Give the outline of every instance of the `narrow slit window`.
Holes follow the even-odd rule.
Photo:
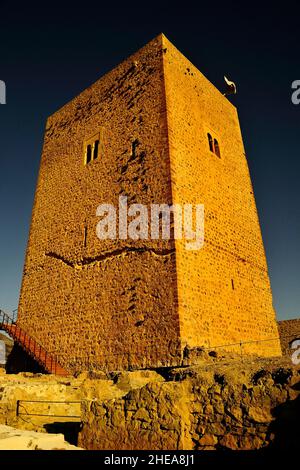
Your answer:
[[[217,139],[214,139],[214,153],[215,153],[217,157],[221,158],[219,143],[218,143]]]
[[[211,152],[214,152],[213,139],[210,133],[207,134],[209,144],[209,148]]]
[[[94,144],[93,155],[93,160],[97,159],[98,155],[99,147],[99,140],[96,140]]]
[[[232,280],[231,278],[231,282],[232,290],[234,290],[235,289],[234,282],[233,278]]]
[[[85,249],[87,245],[87,226],[85,226],[84,229],[84,234],[83,245]]]
[[[91,145],[87,145],[86,156],[86,164],[87,164],[91,161],[92,157],[92,147]]]
[[[139,144],[139,143],[138,139],[135,139],[132,143],[132,157],[134,157],[135,159],[136,155],[136,150]]]

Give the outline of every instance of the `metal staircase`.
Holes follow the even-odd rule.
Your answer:
[[[58,363],[56,356],[48,353],[43,346],[40,345],[36,340],[31,337],[20,327],[16,324],[16,311],[13,312],[13,316],[12,318],[0,308],[0,330],[4,330],[10,337],[48,373],[63,376],[71,375]]]

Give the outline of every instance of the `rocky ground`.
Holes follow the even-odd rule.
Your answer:
[[[293,365],[289,357],[283,358],[258,359],[253,357],[243,358],[236,355],[217,356],[200,357],[196,366],[149,371],[115,372],[107,376],[101,372],[84,373],[76,377],[62,378],[49,375],[23,373],[14,375],[1,373],[0,378],[0,423],[18,428],[43,432],[62,432],[67,441],[86,449],[195,449],[206,450],[232,449],[292,448],[296,446],[297,426],[299,416],[300,367]]]
[[[40,433],[32,431],[20,430],[4,425],[0,425],[0,450],[83,450],[75,446],[71,445],[64,440],[63,434],[54,434]]]
[[[111,378],[100,372],[84,373],[77,377],[59,377],[51,375],[30,373],[6,374],[4,370],[0,368],[0,424],[9,426],[21,430],[37,431],[41,433],[63,433],[68,441],[73,444],[77,444],[78,434],[81,426],[83,403],[103,402],[123,397],[127,393],[152,381],[159,382],[165,380],[160,375],[153,371],[125,373],[113,373]]]
[[[289,358],[283,359],[249,359],[242,361],[232,357],[222,362],[164,371],[164,381],[150,383],[138,389],[131,390],[123,397],[102,402],[85,402],[83,408],[83,427],[79,435],[79,445],[89,449],[171,449],[228,450],[273,449],[278,448],[289,449],[298,447],[298,436],[297,427],[300,416],[299,399],[300,380],[298,367],[293,366]]]

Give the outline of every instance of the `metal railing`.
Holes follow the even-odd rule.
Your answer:
[[[249,359],[250,361],[263,359],[268,360],[272,360],[277,357],[282,357],[271,353],[274,349],[274,343],[279,349],[280,345],[280,338],[277,336],[272,338],[252,340],[241,340],[236,342],[212,345],[207,346],[191,347],[187,344],[183,343],[170,347],[166,345],[163,347],[158,344],[153,344],[146,347],[116,352],[110,351],[103,352],[93,355],[72,356],[72,354],[60,353],[62,364],[66,361],[73,372],[77,372],[85,370],[90,371],[102,371],[106,373],[121,370],[128,370],[147,369],[185,367],[191,365],[199,365],[198,359],[204,367],[221,363],[227,363]],[[300,336],[300,331],[287,335],[282,335],[281,339],[293,339]],[[267,354],[262,354],[261,345],[263,348]]]
[[[58,363],[57,356],[48,352],[40,343],[33,338],[24,330],[16,324],[16,315],[13,314],[13,317],[10,317],[7,313],[0,309],[0,329],[5,331],[43,368],[48,372],[58,375],[68,375],[68,372]]]
[[[18,314],[18,309],[14,309],[12,312],[12,320],[15,324],[17,322]]]
[[[145,348],[139,348],[131,350],[115,352],[108,350],[100,355],[96,354],[87,356],[73,356],[68,352],[64,352],[53,354],[49,354],[42,346],[15,323],[16,315],[16,310],[12,318],[0,309],[0,329],[2,328],[20,344],[46,371],[59,375],[67,375],[68,373],[60,364],[68,364],[69,371],[73,373],[84,370],[91,370],[108,372],[116,370],[129,369],[129,370],[165,367],[179,367],[188,365],[193,363],[193,357],[195,353],[195,349],[208,354],[214,352],[221,356],[224,354],[224,361],[228,361],[228,353],[238,354],[242,358],[246,358],[252,355],[260,356],[259,352],[255,353],[254,345],[264,344],[265,349],[268,345],[272,350],[272,344],[281,342],[278,336],[272,338],[252,340],[241,340],[237,342],[225,344],[200,346],[197,348],[189,348],[187,344],[180,342],[174,342],[170,341],[168,345],[150,344]],[[281,336],[281,340],[285,338],[291,338],[300,337],[300,333],[293,332],[292,334]]]
[[[65,418],[81,420],[81,414],[74,414],[70,415],[66,414],[54,414],[46,413],[32,412],[26,408],[26,404],[34,404],[33,406],[37,406],[41,404],[45,404],[49,405],[47,408],[48,410],[51,405],[80,405],[81,409],[82,400],[74,400],[72,401],[68,400],[64,401],[46,400],[17,400],[16,405],[16,416],[35,416],[53,418]],[[33,409],[37,412],[36,408]]]

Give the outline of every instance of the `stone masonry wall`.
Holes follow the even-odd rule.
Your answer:
[[[164,64],[167,104],[168,131],[170,147],[172,193],[173,203],[205,204],[204,247],[197,251],[187,251],[182,240],[176,241],[176,261],[181,339],[190,346],[216,346],[233,343],[250,342],[243,345],[244,352],[266,355],[280,355],[280,346],[264,249],[251,181],[241,134],[236,108],[164,37]],[[210,151],[207,136],[208,132],[219,141],[221,158]],[[252,341],[267,339],[273,341],[258,343]]]
[[[115,369],[132,366],[139,367],[173,364],[172,353],[176,358],[179,335],[179,324],[177,314],[176,283],[174,242],[166,240],[99,240],[96,235],[96,207],[102,203],[110,203],[117,207],[120,195],[128,197],[128,203],[171,203],[170,173],[168,155],[166,109],[163,75],[161,36],[125,61],[58,111],[48,119],[33,212],[19,307],[19,324],[51,353],[58,354],[61,364],[73,371],[83,369],[90,365]],[[96,161],[84,165],[83,142],[100,131],[102,137],[100,155]]]
[[[57,355],[61,365],[74,372],[88,367],[110,369],[157,367],[178,364],[184,346],[215,346],[245,341],[244,351],[267,355],[281,354],[264,251],[251,183],[244,151],[236,110],[164,36],[160,35],[62,108],[48,119],[34,205],[20,298],[18,323],[51,353]],[[159,204],[186,203],[205,204],[205,247],[198,251],[187,251],[180,240],[99,240],[96,235],[96,209],[100,203],[110,203],[117,207],[120,195],[128,197],[128,203]],[[96,161],[84,165],[84,143],[96,134],[101,134],[100,153]],[[208,150],[207,131],[220,141],[221,159]],[[258,344],[252,341],[272,339]]]
[[[300,319],[293,319],[287,320],[278,321],[278,323],[281,345],[283,354],[287,354],[289,355],[293,353],[293,351],[290,346],[293,340],[300,339]]]
[[[206,370],[204,368],[176,369],[169,372],[168,382],[150,383],[139,389],[133,390],[120,399],[101,402],[86,403],[83,412],[83,427],[79,437],[79,444],[87,449],[146,450],[250,450],[268,448],[277,450],[298,449],[299,385],[299,369],[289,362],[282,367],[280,362],[268,365],[261,363],[235,363],[215,366]]]

